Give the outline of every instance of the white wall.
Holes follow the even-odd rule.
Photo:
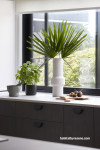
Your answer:
[[[6,89],[6,86],[10,84],[11,86],[11,84],[15,84],[15,56],[16,58],[15,53],[15,8],[14,10],[15,6],[15,5],[13,0],[0,0],[0,90],[2,90]]]
[[[16,34],[15,32],[16,37],[15,37],[16,39],[15,42],[16,40],[15,44],[16,52],[15,50],[16,57],[16,61],[15,59],[16,65],[15,63],[16,67],[16,71],[17,73],[17,69],[22,65],[22,14],[16,14],[16,18],[15,16],[16,22],[15,21],[16,27],[16,31],[15,29]],[[16,84],[18,82],[17,80]]]
[[[91,8],[100,8],[100,0],[16,0],[16,12],[19,13],[28,13],[38,11],[45,11],[60,10],[69,10],[76,9]]]

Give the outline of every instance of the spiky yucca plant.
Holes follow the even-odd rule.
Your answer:
[[[32,42],[28,41],[26,42],[33,46],[33,48],[27,47],[28,49],[37,53],[48,57],[49,58],[53,58],[59,54],[60,54],[63,59],[69,56],[70,55],[80,47],[83,42],[84,42],[87,35],[88,34],[84,34],[84,29],[76,30],[74,26],[69,23],[68,25],[67,21],[65,22],[59,23],[58,28],[57,30],[54,22],[53,25],[54,30],[52,31],[51,27],[49,26],[48,30],[48,34],[43,28],[42,31],[43,32],[41,32],[44,38],[44,40],[38,32],[38,36],[37,37],[34,33],[33,36],[33,37],[28,36],[30,37],[28,38],[32,40]]]

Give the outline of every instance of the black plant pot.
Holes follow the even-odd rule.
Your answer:
[[[26,83],[25,88],[26,95],[36,95],[37,89],[37,85],[27,85]]]

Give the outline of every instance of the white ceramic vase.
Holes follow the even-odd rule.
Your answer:
[[[63,87],[65,83],[65,78],[63,76],[63,59],[61,58],[53,58],[53,78],[51,79],[51,83],[53,87],[53,92],[52,90],[53,94],[53,97],[56,97],[63,96]]]

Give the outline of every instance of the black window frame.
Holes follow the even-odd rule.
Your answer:
[[[89,88],[73,87],[64,87],[64,92],[65,94],[68,93],[72,92],[74,89],[78,90],[82,90],[85,95],[98,95],[99,97],[100,93],[100,66],[99,68],[100,60],[100,31],[99,27],[100,25],[100,12],[96,11],[96,38],[95,36],[96,42],[95,48],[96,50],[96,67],[95,71],[96,83],[95,88]],[[22,64],[29,60],[32,62],[32,59],[29,59],[33,57],[33,53],[31,51],[25,52],[27,51],[25,43],[30,32],[30,35],[34,32],[32,31],[33,27],[33,22],[32,24],[33,19],[33,15],[31,14],[23,14],[22,16],[23,20],[22,25],[22,40],[23,38],[22,47]],[[37,86],[38,93],[39,92],[44,92],[51,93],[52,91],[52,87],[48,86],[48,63],[46,63],[45,66],[45,85],[43,86]],[[45,29],[47,32],[48,28],[48,13],[46,12],[44,17],[45,21]],[[45,57],[45,61],[47,61],[47,59],[49,58]],[[28,31],[27,27],[31,27],[30,28]],[[26,25],[29,24],[30,23],[30,25]],[[25,90],[24,87],[23,90]],[[26,29],[25,27],[26,26]]]

